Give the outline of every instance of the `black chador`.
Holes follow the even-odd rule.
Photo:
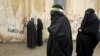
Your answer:
[[[100,41],[100,19],[99,21],[99,30],[98,37],[98,41]]]
[[[99,20],[95,13],[94,9],[89,8],[89,9],[86,10],[84,18],[81,24],[81,26],[78,31],[77,40],[77,44],[76,48],[77,56],[93,56],[93,53],[95,48],[98,43],[97,36],[98,36],[99,26]]]
[[[42,36],[42,32],[43,26],[41,19],[38,19],[37,22],[38,23],[37,26],[37,45],[40,46],[43,44]]]
[[[31,21],[28,22],[27,27],[27,47],[32,48],[34,48],[36,45],[36,37],[37,39],[36,34],[36,30],[34,22],[34,20],[35,19],[31,18]]]
[[[73,44],[72,46],[72,40],[71,27],[68,19],[67,18],[60,9],[61,9],[61,6],[59,5],[54,5],[53,7],[57,6],[57,8],[53,8],[53,10],[51,12],[51,24],[49,28],[48,29],[50,35],[49,36],[47,47],[47,56],[71,56],[72,55],[72,51],[73,47],[72,49]]]

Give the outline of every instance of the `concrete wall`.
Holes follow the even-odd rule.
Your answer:
[[[67,0],[66,5],[66,14],[68,17],[70,21],[72,26],[73,38],[75,41],[77,33],[77,29],[78,29],[82,20],[83,19],[85,10],[89,8],[94,8],[96,11],[96,13],[100,19],[100,3],[99,5],[100,0]]]
[[[41,18],[43,22],[44,25],[43,34],[44,39],[48,39],[48,37],[49,33],[48,33],[47,29],[50,24],[50,13],[51,7],[54,3],[54,0],[0,0],[0,13],[1,11],[0,16],[0,41],[3,42],[13,42],[26,41],[27,37],[26,39],[26,28],[24,28],[24,24],[32,17],[35,18],[35,22],[37,25],[37,18]],[[99,17],[100,17],[100,3],[99,5],[100,0],[66,0],[66,4],[65,7],[66,5],[64,12],[69,19],[71,23],[72,27],[73,35],[73,39],[76,39],[77,30],[80,25],[81,20],[83,19],[84,13],[85,10],[90,7],[95,9],[98,12],[96,12]]]
[[[26,39],[26,28],[23,29],[24,25],[31,17],[35,18],[35,24],[37,20],[37,18],[41,18],[44,23],[43,22],[44,26],[44,27],[43,34],[44,32],[43,36],[46,38],[47,38],[46,34],[47,35],[46,31],[47,33],[46,28],[48,27],[44,25],[48,24],[46,23],[51,24],[46,21],[51,21],[49,20],[48,20],[50,17],[49,15],[50,9],[53,3],[52,0],[46,1],[48,0],[0,0],[0,13],[1,11],[0,18],[0,41],[3,42],[14,42],[25,41]],[[47,19],[45,18],[49,18]]]

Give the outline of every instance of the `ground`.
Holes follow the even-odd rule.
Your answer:
[[[30,49],[26,47],[26,43],[22,42],[18,43],[0,43],[0,56],[46,56],[46,44],[45,42],[43,46],[34,48],[35,49]],[[95,50],[94,56],[100,56],[100,43],[99,43]],[[76,56],[75,51],[75,45],[76,45],[74,41],[74,47],[73,56]]]

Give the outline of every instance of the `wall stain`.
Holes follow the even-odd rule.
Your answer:
[[[16,14],[16,13],[19,8],[19,0],[12,0],[12,6],[14,13],[15,16]]]

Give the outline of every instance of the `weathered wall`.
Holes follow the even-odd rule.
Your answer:
[[[44,38],[47,38],[48,33],[47,32],[47,28],[46,30],[47,26],[46,25],[47,23],[49,24],[51,24],[47,22],[50,17],[49,16],[50,9],[52,4],[53,4],[52,0],[46,1],[48,0],[0,0],[0,13],[1,11],[0,18],[0,41],[5,42],[14,42],[25,41],[26,39],[26,28],[24,28],[25,21],[26,23],[31,17],[35,18],[35,24],[37,19],[37,18],[41,18],[44,23],[45,21],[45,23],[42,24],[44,24],[44,28],[43,33]],[[49,18],[47,20],[43,19],[45,18]]]
[[[1,11],[0,16],[0,41],[7,42],[14,42],[25,41],[26,39],[26,28],[24,28],[24,26],[25,22],[29,20],[31,17],[35,18],[35,24],[37,19],[37,18],[41,18],[43,22],[44,25],[43,34],[44,39],[47,39],[49,34],[48,33],[47,28],[50,24],[50,13],[51,7],[54,3],[54,0],[0,0],[0,13]],[[77,30],[80,25],[80,23],[84,15],[84,11],[88,8],[90,7],[95,9],[98,16],[100,17],[100,3],[99,5],[100,0],[66,0],[66,4],[65,7],[66,5],[65,9],[67,9],[63,12],[66,14],[70,21],[72,26],[73,35],[73,39],[76,39]]]
[[[100,1],[100,0],[96,0],[95,2],[95,6],[97,13],[97,14],[99,17],[100,19],[100,3],[99,5]]]
[[[0,10],[1,14],[0,17],[1,15],[0,20],[0,30],[1,28],[0,34],[1,38],[0,36],[0,40],[4,42],[9,41],[7,42],[12,41],[22,41],[24,39],[23,35],[24,37],[23,30],[23,26],[22,21],[25,16],[27,16],[28,12],[27,14],[27,11],[24,11],[25,7],[24,9],[24,2],[26,1],[22,0],[0,0],[0,5],[1,9]]]
[[[73,35],[73,39],[76,39],[77,31],[77,29],[79,28],[82,18],[83,20],[85,10],[88,8],[92,8],[97,9],[94,7],[98,5],[95,5],[96,1],[95,3],[96,0],[67,0],[66,5],[67,5],[66,8],[66,14],[68,17],[70,21],[71,22]],[[98,7],[97,6],[97,8],[98,8]],[[99,11],[100,11],[100,10],[99,9]]]

